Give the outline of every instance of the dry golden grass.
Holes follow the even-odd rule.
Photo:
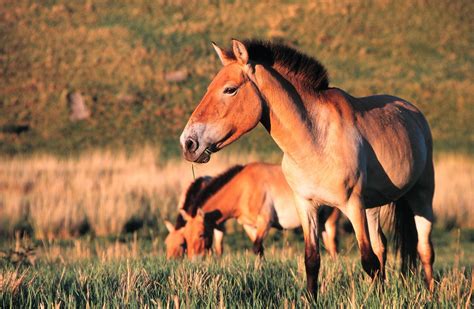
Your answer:
[[[434,201],[434,208],[439,220],[447,224],[455,224],[459,226],[473,228],[474,224],[474,160],[470,157],[459,155],[441,156],[436,162],[435,170],[436,186]]]
[[[24,281],[27,271],[23,271],[16,270],[12,271],[2,271],[0,274],[0,293],[6,292],[9,293],[16,294],[20,286],[25,283]]]
[[[128,221],[135,220],[144,224],[151,222],[153,226],[160,225],[164,218],[173,218],[176,213],[177,201],[187,185],[194,179],[191,164],[179,159],[163,162],[158,161],[158,153],[150,148],[144,149],[128,156],[124,152],[96,151],[78,158],[59,159],[49,155],[40,155],[29,158],[11,158],[2,160],[0,164],[0,209],[3,222],[3,232],[11,232],[19,222],[27,220],[32,226],[36,237],[40,239],[65,238],[76,236],[87,227],[99,236],[120,234]],[[474,211],[472,207],[474,174],[474,160],[464,156],[452,155],[445,155],[436,160],[436,177],[437,185],[434,206],[439,222],[448,226],[474,227]],[[216,154],[210,164],[194,166],[196,177],[206,175],[215,175],[233,164],[257,161],[258,155],[227,156],[224,154]]]
[[[25,220],[30,222],[37,238],[46,239],[57,237],[65,238],[75,236],[88,224],[96,236],[118,235],[128,221],[134,218],[139,221],[153,220],[162,222],[162,218],[175,217],[176,203],[181,193],[193,179],[191,164],[181,160],[174,160],[164,163],[158,162],[158,153],[149,148],[145,148],[128,157],[124,152],[99,151],[84,155],[76,159],[60,159],[47,155],[40,155],[29,158],[18,158],[4,159],[0,164],[0,207],[3,229],[13,229],[18,222]],[[238,162],[255,161],[255,156],[249,155],[228,157],[216,155],[212,164],[195,166],[195,176],[213,175]]]

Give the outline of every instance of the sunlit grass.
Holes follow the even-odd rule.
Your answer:
[[[175,306],[178,302],[181,307],[208,306],[243,307],[306,307],[315,305],[305,292],[305,275],[301,241],[284,244],[280,248],[268,245],[265,260],[259,260],[250,252],[228,242],[223,258],[210,257],[197,261],[165,261],[162,244],[157,245],[146,240],[134,238],[127,242],[96,240],[77,240],[60,244],[52,242],[37,244],[36,254],[37,258],[34,265],[15,265],[4,259],[0,263],[0,302],[4,306],[44,306],[63,305],[73,307],[96,306]],[[455,237],[446,233],[443,237],[449,244],[450,251],[439,252],[435,266],[437,286],[433,295],[425,288],[420,270],[408,277],[401,277],[392,255],[389,255],[386,280],[384,289],[372,284],[367,275],[361,269],[357,253],[352,246],[354,241],[351,236],[342,243],[340,256],[332,261],[324,252],[320,276],[319,297],[316,304],[321,307],[408,307],[434,306],[445,307],[469,307],[472,282],[472,250],[465,241],[457,248]]]

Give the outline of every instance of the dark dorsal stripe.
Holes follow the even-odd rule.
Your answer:
[[[329,81],[327,72],[325,68],[319,61],[296,50],[284,44],[257,40],[246,40],[242,42],[247,49],[250,61],[269,65],[275,68],[281,74],[288,78],[293,82],[298,83],[306,89],[316,93],[322,90],[328,89],[329,85]],[[235,58],[231,49],[224,52],[228,58]]]
[[[208,176],[204,176],[198,178],[189,186],[185,195],[185,199],[184,203],[182,207],[187,213],[191,213],[192,207],[196,204],[195,200],[200,192],[213,178]],[[175,228],[178,229],[184,226],[186,222],[182,216],[182,215],[178,213],[178,216],[176,221]]]
[[[208,199],[216,193],[225,185],[237,175],[244,167],[243,165],[236,165],[229,169],[223,173],[213,178],[199,193],[196,198],[193,206],[188,212],[191,216],[195,216],[198,208],[202,208]]]

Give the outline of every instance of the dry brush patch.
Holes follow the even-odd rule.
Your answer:
[[[124,152],[96,151],[76,158],[60,159],[49,155],[35,156],[27,158],[4,158],[0,164],[0,208],[3,233],[11,234],[29,224],[34,231],[34,236],[39,239],[68,238],[91,232],[98,236],[118,235],[124,232],[132,232],[146,226],[161,232],[162,220],[174,218],[178,201],[185,188],[193,179],[192,165],[180,159],[159,162],[159,152],[150,148],[145,148],[129,155]],[[474,182],[474,160],[468,157],[459,155],[443,155],[436,159],[436,189],[434,207],[438,222],[448,228],[459,227],[474,228],[474,211],[472,205],[474,198],[473,186]],[[217,174],[235,163],[258,161],[259,155],[236,155],[216,154],[211,163],[207,165],[194,165],[195,177]],[[272,160],[278,162],[277,155]]]
[[[159,151],[155,151],[150,148],[145,148],[130,155],[124,152],[100,151],[89,153],[75,159],[61,159],[46,155],[27,158],[18,158],[4,159],[0,164],[0,207],[3,232],[11,232],[22,227],[21,222],[27,221],[32,227],[36,238],[45,239],[74,237],[92,231],[96,236],[117,235],[123,232],[132,232],[146,225],[161,230],[157,223],[161,224],[164,218],[175,218],[179,195],[193,179],[192,165],[182,160],[173,160],[166,162],[159,162]],[[253,155],[225,157],[217,155],[212,165],[194,167],[195,177],[215,174],[235,163],[252,160]]]
[[[441,156],[436,162],[435,171],[436,185],[434,201],[434,209],[439,221],[443,223],[447,228],[454,227],[461,227],[474,228],[474,161],[472,158],[460,155],[451,155],[447,156]]]

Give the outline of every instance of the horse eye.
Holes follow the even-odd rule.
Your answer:
[[[238,88],[236,87],[226,87],[224,90],[224,94],[230,95],[234,95],[237,91]]]

